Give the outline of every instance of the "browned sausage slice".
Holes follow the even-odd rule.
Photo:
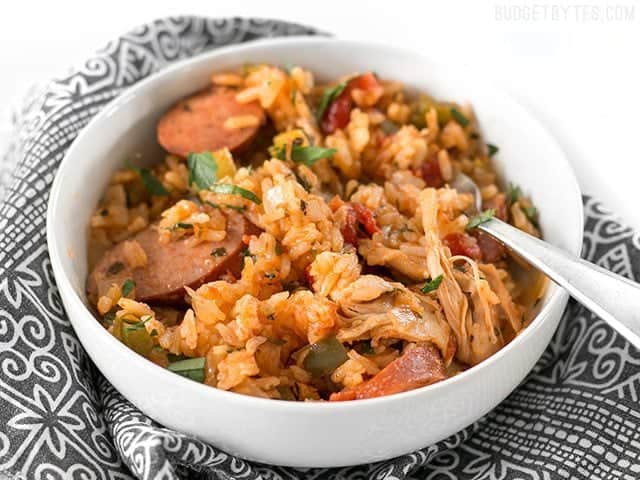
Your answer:
[[[232,212],[228,217],[226,238],[220,242],[204,242],[194,246],[188,246],[185,239],[180,239],[164,244],[158,242],[158,230],[153,226],[149,227],[133,237],[144,250],[147,256],[147,266],[132,269],[126,264],[123,243],[119,243],[106,252],[94,268],[87,280],[87,290],[89,298],[94,304],[100,296],[105,294],[112,284],[122,285],[127,278],[136,282],[135,299],[147,303],[157,303],[172,304],[184,302],[184,285],[195,289],[204,283],[215,280],[221,275],[229,271],[237,275],[241,272],[242,252],[245,246],[242,240],[243,235],[256,233],[257,229],[240,214]]]
[[[371,379],[353,388],[334,393],[330,397],[330,401],[341,401],[379,397],[410,390],[437,382],[446,378],[445,366],[439,351],[434,345],[418,345],[392,362]]]
[[[217,91],[212,89],[197,94],[180,101],[171,108],[160,120],[157,127],[157,136],[159,144],[169,152],[184,157],[193,152],[213,151],[226,147],[233,151],[239,151],[248,145],[258,132],[260,125],[264,123],[265,117],[263,109],[255,102],[244,104],[238,103],[235,99],[236,92],[230,91]],[[257,117],[259,125],[234,129],[225,128],[224,124],[228,118],[247,115]]]

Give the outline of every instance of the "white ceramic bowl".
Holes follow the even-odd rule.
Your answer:
[[[121,393],[149,416],[170,428],[198,436],[231,453],[257,461],[290,466],[343,466],[386,459],[438,442],[475,421],[499,404],[523,379],[541,355],[556,328],[568,298],[566,293],[552,284],[543,300],[540,313],[528,328],[510,344],[484,362],[455,377],[425,388],[382,398],[340,403],[297,403],[261,399],[223,391],[193,382],[159,367],[134,353],[105,331],[90,313],[85,295],[87,224],[110,175],[134,151],[156,152],[155,125],[160,115],[176,100],[206,85],[212,72],[257,62],[300,64],[327,79],[353,72],[373,70],[384,78],[401,80],[409,87],[425,90],[440,98],[472,102],[487,140],[501,147],[495,162],[503,178],[521,185],[532,196],[541,213],[541,224],[547,240],[577,255],[581,247],[583,219],[580,191],[567,161],[551,136],[524,110],[504,94],[486,85],[478,73],[461,71],[437,63],[418,54],[376,45],[322,38],[300,38],[290,37],[219,49],[169,67],[128,90],[94,118],[70,148],[59,169],[50,197],[47,221],[49,250],[55,275],[65,308],[79,339],[95,364]]]

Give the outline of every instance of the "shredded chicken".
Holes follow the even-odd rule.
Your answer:
[[[479,264],[480,270],[484,275],[489,285],[498,297],[501,310],[503,311],[512,329],[514,334],[518,333],[523,327],[522,317],[524,308],[514,303],[509,292],[505,286],[503,280],[500,275],[500,271],[492,264]]]
[[[453,331],[457,341],[456,358],[461,362],[472,365],[477,364],[502,347],[505,343],[499,314],[503,311],[514,332],[518,332],[522,326],[519,320],[519,311],[513,302],[497,271],[493,265],[479,265],[472,259],[462,256],[451,257],[450,251],[442,243],[440,237],[440,217],[438,192],[434,189],[424,189],[420,196],[420,205],[427,252],[426,261],[428,274],[432,279],[442,275],[443,279],[436,294],[444,312],[445,317]],[[460,261],[466,262],[467,268],[458,268],[453,264]]]
[[[448,260],[448,250],[443,246],[438,233],[438,206],[436,190],[429,188],[422,191],[420,195],[420,204],[422,216],[422,224],[425,235],[426,250],[427,254],[426,259],[427,270],[432,279],[442,275],[443,279],[437,291],[437,297],[444,311],[445,317],[456,337],[458,347],[456,356],[461,362],[472,364],[472,354],[470,332],[472,321],[467,299],[454,277],[451,266]]]
[[[410,291],[402,284],[387,281],[375,275],[363,275],[344,290],[338,303],[342,326],[337,333],[338,340],[348,343],[363,339],[372,339],[372,344],[377,345],[381,339],[387,338],[400,339],[412,342],[431,342],[439,348],[446,363],[450,362],[452,357],[451,340],[451,330],[436,302],[422,301],[417,294]]]

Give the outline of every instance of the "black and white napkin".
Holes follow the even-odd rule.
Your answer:
[[[526,381],[489,415],[445,441],[389,461],[339,469],[290,469],[240,460],[194,438],[162,427],[144,415],[123,397],[96,371],[76,338],[63,309],[51,271],[45,238],[45,214],[49,190],[59,162],[81,128],[110,101],[131,85],[171,63],[220,46],[264,37],[317,33],[314,29],[279,21],[180,17],[157,20],[115,40],[70,73],[33,92],[15,117],[15,129],[10,146],[0,157],[0,326],[0,479],[175,479],[179,478],[246,479],[419,479],[562,479],[569,478],[634,480],[640,478],[640,353],[599,319],[572,301],[550,346]],[[631,278],[640,279],[640,237],[618,223],[596,200],[585,196],[586,214],[584,256],[604,267]]]

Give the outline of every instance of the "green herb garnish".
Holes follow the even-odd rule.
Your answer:
[[[497,146],[490,143],[488,143],[486,144],[488,151],[488,156],[491,157],[496,154],[499,150],[499,149]]]
[[[241,255],[241,268],[244,269],[245,263],[246,258],[249,257],[255,262],[256,259],[255,255],[252,255],[248,247],[246,247],[242,250]]]
[[[127,161],[127,167],[136,172],[140,177],[146,190],[152,195],[157,196],[168,196],[169,193],[159,180],[156,178],[150,170],[146,168],[136,167],[131,164]]]
[[[537,208],[533,206],[528,206],[530,207],[521,207],[522,210],[530,221],[535,225],[537,225],[538,219],[538,212]]]
[[[261,204],[262,202],[254,193],[250,191],[232,184],[226,184],[222,183],[220,184],[214,184],[210,186],[210,190],[216,193],[223,194],[231,194],[240,196],[257,204]]]
[[[189,186],[195,183],[196,187],[201,190],[209,189],[217,180],[218,165],[214,157],[211,152],[201,152],[199,153],[192,153],[188,155],[187,160],[189,176],[188,181]]]
[[[214,249],[211,253],[211,255],[217,257],[226,256],[227,254],[226,248],[224,247]]]
[[[220,204],[208,201],[203,202],[211,207],[216,209],[227,208],[232,209],[238,211],[242,211],[246,210],[246,206],[242,205]]]
[[[443,274],[441,274],[436,277],[426,282],[425,285],[421,288],[421,292],[426,294],[427,293],[437,290],[441,283],[443,279]]]
[[[141,317],[140,321],[137,322],[132,324],[126,324],[124,325],[124,329],[129,332],[133,332],[143,330],[145,329],[145,324],[154,317],[150,316],[152,315],[146,315],[142,317]]]
[[[521,188],[517,185],[509,182],[509,186],[507,191],[507,195],[509,203],[512,204],[519,200],[519,199],[522,195],[522,193]]]
[[[113,324],[113,322],[116,316],[116,312],[115,311],[111,311],[107,313],[106,313],[103,318],[104,322],[108,324],[109,325]]]
[[[191,229],[193,228],[193,224],[190,223],[178,222],[171,228],[172,230],[181,229]]]
[[[135,286],[135,282],[131,279],[126,279],[123,284],[121,290],[123,298],[124,297],[126,297],[131,293]]]
[[[465,127],[470,123],[469,119],[459,111],[455,108],[453,106],[450,110],[451,115],[456,122],[462,126]]]
[[[321,120],[327,107],[343,92],[347,85],[347,82],[342,82],[334,87],[330,87],[325,89],[322,95],[319,105],[318,104],[317,117],[318,121]]]
[[[310,166],[312,165],[322,158],[331,158],[338,150],[331,148],[325,148],[313,146],[301,146],[293,144],[291,148],[291,160],[295,162]],[[281,147],[277,152],[276,157],[282,160],[286,160],[286,152],[285,147]]]
[[[167,369],[182,376],[202,383],[204,380],[205,357],[199,357],[197,358],[190,358],[173,362],[168,365]]]
[[[478,227],[480,225],[487,222],[492,219],[495,215],[495,209],[488,209],[471,218],[466,228],[467,230],[471,230]]]
[[[137,322],[132,324],[126,323],[122,323],[122,342],[141,355],[147,356],[150,352],[154,345],[154,341],[146,330],[145,324],[154,317],[150,315],[145,315]]]

